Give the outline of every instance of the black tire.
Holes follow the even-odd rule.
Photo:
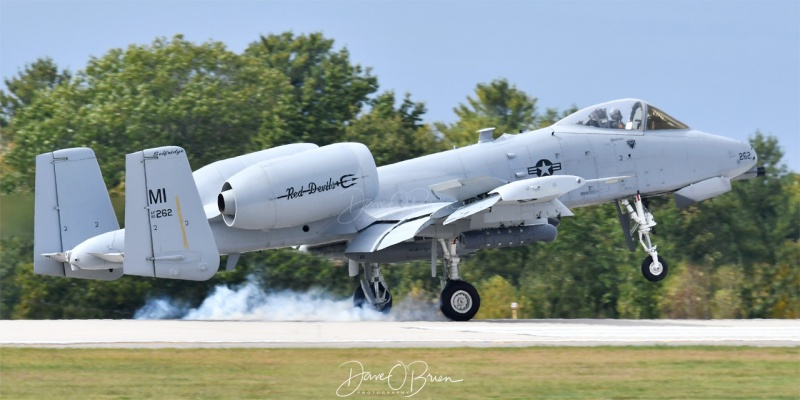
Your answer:
[[[658,260],[661,266],[660,269],[653,265],[651,269],[651,264],[654,264],[653,260],[652,256],[647,256],[643,261],[641,267],[642,273],[647,280],[653,282],[657,282],[663,280],[667,276],[668,272],[668,266],[666,262],[662,256],[658,256]]]
[[[440,309],[445,316],[454,321],[469,321],[475,316],[480,307],[480,296],[474,286],[464,281],[457,280],[448,282],[441,294],[440,301]]]
[[[357,308],[361,308],[365,305],[363,304],[368,304],[367,301],[365,294],[360,284],[356,287],[354,294],[353,301],[353,306]]]
[[[360,284],[356,288],[354,294],[353,301],[354,307],[359,308],[371,307],[380,312],[387,314],[389,313],[392,307],[393,302],[393,298],[389,291],[389,299],[387,303],[380,309],[374,306],[370,305]]]

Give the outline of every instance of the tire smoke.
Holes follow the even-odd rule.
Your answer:
[[[285,291],[267,293],[251,278],[244,285],[231,288],[225,285],[218,285],[197,308],[184,307],[167,298],[156,298],[148,300],[146,304],[134,314],[135,319],[227,320],[282,321],[370,321],[445,320],[434,303],[409,296],[396,302],[390,314],[384,314],[369,308],[354,308],[352,297],[339,300],[321,289],[311,289],[305,292]]]

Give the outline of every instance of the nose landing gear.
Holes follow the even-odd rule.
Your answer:
[[[657,224],[654,220],[653,214],[650,211],[643,203],[641,196],[638,193],[634,198],[634,207],[626,198],[619,202],[626,207],[629,216],[637,225],[634,229],[638,230],[639,241],[648,255],[643,261],[641,268],[643,274],[646,279],[652,282],[657,282],[663,280],[666,276],[668,272],[668,266],[665,260],[658,255],[657,248],[651,241],[650,235]],[[625,235],[631,235],[628,231]]]

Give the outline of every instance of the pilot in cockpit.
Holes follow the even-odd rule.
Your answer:
[[[610,120],[609,127],[613,129],[621,129],[625,128],[625,124],[622,121],[622,115],[619,109],[615,107],[611,109],[610,116]]]

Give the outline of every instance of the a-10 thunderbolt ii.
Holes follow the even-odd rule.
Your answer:
[[[695,130],[642,100],[624,99],[585,108],[546,128],[493,138],[493,128],[481,130],[474,144],[377,168],[369,149],[359,143],[342,143],[319,147],[313,144],[289,144],[212,163],[192,173],[184,150],[179,147],[161,147],[134,152],[126,156],[125,228],[120,230],[94,154],[88,147],[59,150],[36,156],[34,271],[39,274],[105,280],[117,279],[123,274],[187,280],[208,280],[218,271],[221,255],[227,255],[226,271],[234,268],[242,252],[288,247],[348,260],[350,276],[363,275],[353,297],[356,304],[387,311],[393,300],[381,271],[381,265],[416,260],[430,260],[433,277],[439,269],[442,286],[440,309],[447,318],[460,321],[470,320],[481,306],[477,289],[460,278],[460,257],[481,249],[519,246],[556,240],[560,218],[574,215],[570,209],[615,201],[627,244],[634,251],[634,233],[647,255],[640,268],[648,281],[663,280],[669,268],[649,237],[656,222],[647,205],[647,197],[673,194],[679,208],[730,191],[731,181],[763,175],[753,148],[747,143]]]

